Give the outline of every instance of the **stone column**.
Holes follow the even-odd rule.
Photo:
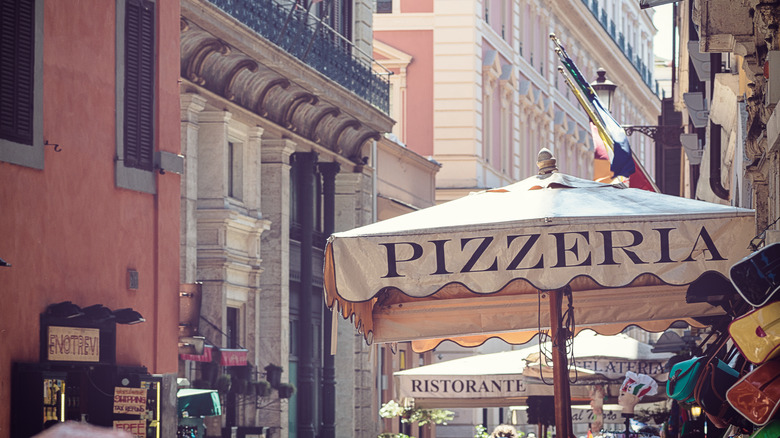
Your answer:
[[[314,416],[317,405],[314,372],[314,364],[313,345],[320,340],[314,338],[314,332],[311,318],[313,308],[319,310],[319,306],[313,306],[312,297],[313,277],[312,273],[313,263],[313,238],[315,213],[313,208],[315,163],[317,158],[315,153],[311,152],[295,153],[295,162],[297,182],[297,209],[301,227],[300,248],[300,290],[298,298],[299,323],[298,336],[298,374],[297,378],[298,428],[298,436],[302,438],[315,438]]]
[[[205,107],[206,99],[196,94],[182,94],[180,98],[181,106],[181,152],[185,156],[184,167],[184,173],[181,179],[181,195],[180,260],[180,278],[183,283],[192,283],[196,281],[197,255],[197,223],[195,215],[197,207],[198,171],[198,154],[199,114]]]
[[[335,371],[335,359],[331,352],[332,318],[338,318],[324,304],[323,311],[323,376],[321,399],[322,419],[321,438],[335,438],[335,421],[336,403],[335,392],[336,388]],[[329,236],[335,231],[335,179],[339,169],[339,163],[319,163],[318,168],[323,177],[323,229],[325,236]]]
[[[248,130],[248,138],[245,146],[244,163],[244,204],[247,210],[247,214],[252,217],[258,218],[262,218],[262,210],[261,206],[262,200],[262,172],[261,159],[262,137],[265,130],[261,127],[253,127]]]
[[[203,283],[201,315],[216,326],[222,328],[226,304],[226,275],[228,262],[223,253],[227,236],[223,215],[216,210],[225,209],[227,190],[227,159],[228,123],[231,118],[231,113],[224,111],[205,111],[200,114],[197,169],[198,197],[196,214],[198,219],[198,247],[197,278]],[[200,328],[209,341],[224,347],[226,340],[223,335],[210,325],[201,321]]]
[[[285,139],[263,139],[260,151],[261,163],[261,183],[264,194],[261,200],[263,217],[271,223],[270,229],[263,233],[261,240],[261,253],[264,269],[260,277],[261,289],[258,299],[259,303],[258,324],[259,330],[257,338],[258,348],[263,362],[257,364],[262,369],[271,362],[287,369],[289,358],[289,269],[290,249],[289,245],[290,229],[290,156],[295,150],[295,142]],[[259,412],[260,424],[271,427],[282,427],[282,437],[286,436],[288,416],[287,406],[285,402],[282,406],[273,405]],[[287,379],[288,374],[284,373],[282,378]]]
[[[226,111],[206,111],[201,113],[200,120],[200,129],[198,171],[198,209],[224,208],[226,204],[227,190],[227,173],[228,165],[227,161],[228,127],[232,114]]]

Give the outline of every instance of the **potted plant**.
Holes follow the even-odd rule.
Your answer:
[[[287,383],[280,383],[277,389],[279,394],[280,399],[288,399],[293,395],[295,391],[295,387],[293,384]]]
[[[232,378],[230,374],[222,374],[217,378],[215,386],[218,391],[220,395],[224,395],[228,393],[232,386]]]
[[[283,367],[271,363],[264,368],[266,372],[266,378],[273,388],[278,388],[280,384],[281,380],[281,375],[283,371]]]
[[[208,380],[204,379],[194,379],[191,384],[191,388],[196,389],[213,389],[212,385],[211,384]]]
[[[267,397],[272,393],[272,389],[271,385],[267,380],[263,380],[252,382],[252,386],[254,389],[255,393],[254,395],[261,397]]]
[[[250,386],[248,380],[237,376],[232,376],[231,383],[230,391],[231,391],[237,394],[246,394]]]

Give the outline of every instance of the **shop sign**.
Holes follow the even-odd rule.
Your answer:
[[[573,424],[589,424],[595,422],[595,415],[592,409],[578,408],[572,408],[571,411]],[[610,410],[604,409],[602,415],[602,420],[604,424],[624,424],[626,419],[621,414],[623,413],[619,410]],[[527,424],[527,409],[522,409],[520,410],[513,410],[512,419],[519,424]]]
[[[575,424],[588,424],[595,421],[595,415],[592,409],[572,408],[572,422]],[[624,423],[625,419],[621,414],[623,413],[619,410],[603,410],[602,417],[603,423]]]
[[[146,420],[124,420],[122,421],[113,421],[113,429],[125,431],[135,438],[146,438]]]
[[[53,361],[99,362],[100,358],[100,330],[93,328],[50,326],[48,328],[48,360]]]
[[[113,413],[120,414],[128,414],[141,415],[146,412],[147,396],[146,388],[139,388],[115,387],[114,392],[114,402]]]
[[[409,379],[401,379],[400,384],[400,393],[415,398],[450,398],[459,396],[469,398],[501,398],[526,396],[527,392],[523,376],[470,375],[468,376],[428,376]]]
[[[636,373],[649,375],[655,379],[665,381],[667,376],[667,371],[663,370],[665,361],[651,360],[636,360],[609,358],[575,358],[575,366],[581,368],[593,371],[604,376],[609,379],[624,379],[626,371],[631,371]]]
[[[220,349],[220,364],[224,366],[243,366],[247,365],[247,356],[248,350],[244,349]]]
[[[188,360],[200,362],[212,362],[212,351],[213,347],[209,345],[205,345],[203,350],[203,354],[199,355],[195,354],[180,354],[180,358],[183,360]]]

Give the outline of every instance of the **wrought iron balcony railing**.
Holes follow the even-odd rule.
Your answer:
[[[606,32],[628,60],[631,65],[633,65],[645,84],[653,91],[652,71],[638,57],[635,59],[633,49],[627,42],[623,32],[616,32],[614,21],[607,17],[606,10],[599,8],[598,0],[582,0],[583,4],[590,10],[595,19],[599,22]],[[658,95],[656,86],[656,95]]]
[[[361,51],[352,43],[319,19],[294,3],[284,6],[274,0],[208,0],[213,4],[258,34],[350,91],[385,113],[389,112],[389,71],[373,60],[372,56]]]

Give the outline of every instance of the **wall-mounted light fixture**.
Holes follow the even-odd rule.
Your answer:
[[[100,304],[95,304],[81,309],[84,314],[83,318],[97,323],[101,323],[109,320],[115,318],[111,309]]]
[[[145,320],[141,314],[131,308],[125,308],[121,309],[113,310],[113,316],[115,317],[115,321],[120,324],[135,324],[145,322]]]
[[[78,317],[84,315],[84,313],[80,307],[74,304],[70,301],[66,301],[62,302],[49,305],[46,310],[46,314],[51,316],[63,318],[73,318]]]

